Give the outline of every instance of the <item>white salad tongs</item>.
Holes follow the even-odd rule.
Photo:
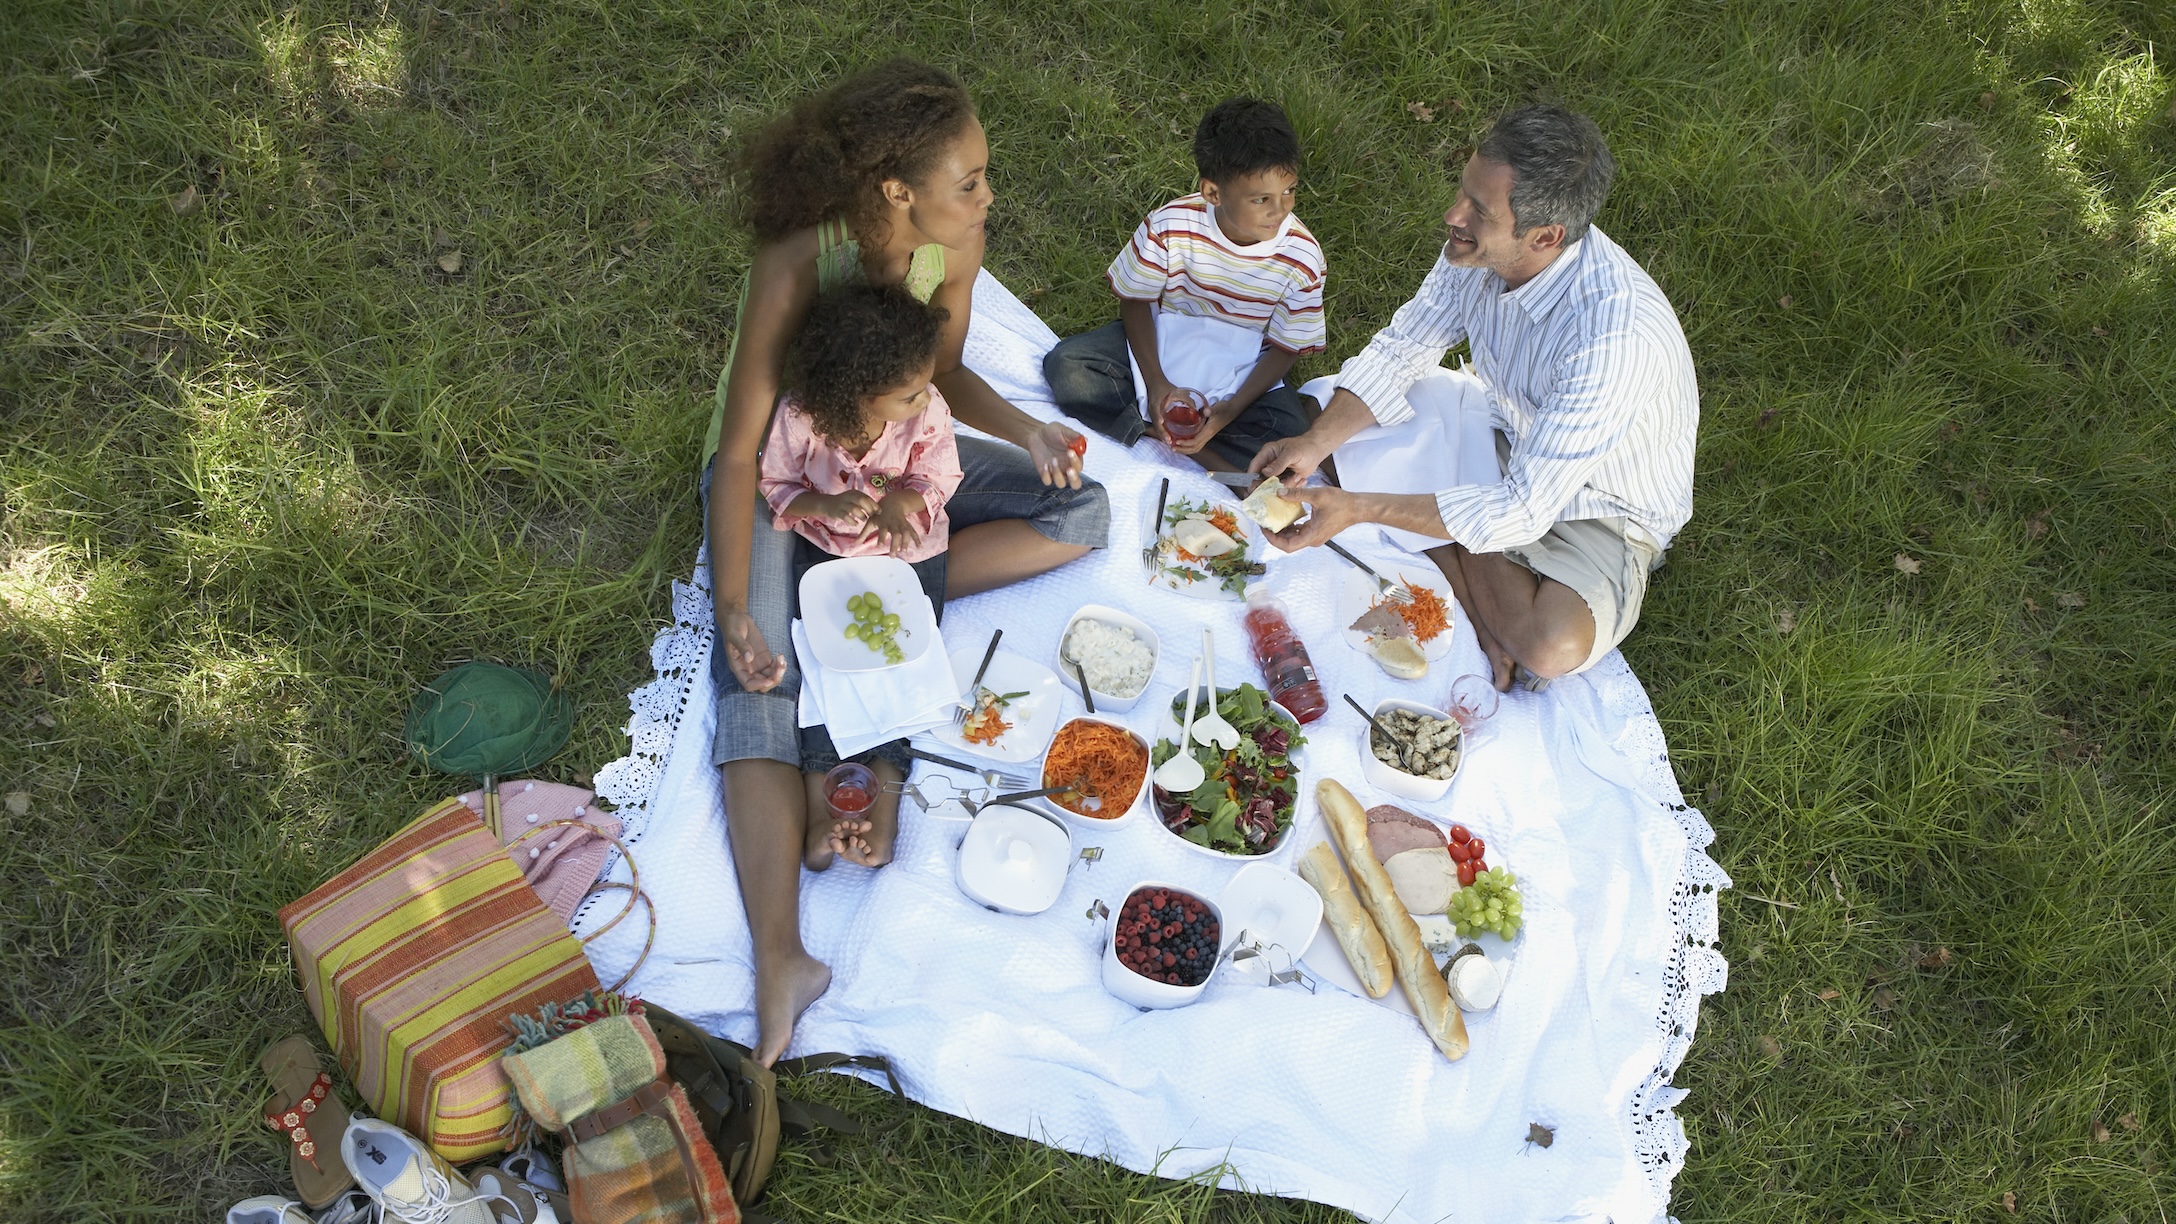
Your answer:
[[[1193,727],[1201,675],[1201,662],[1197,659],[1193,665],[1188,688],[1185,720],[1182,724],[1178,749],[1172,757],[1156,769],[1153,779],[1157,786],[1172,794],[1190,793],[1205,781],[1205,770],[1192,754],[1189,737]]]
[[[1213,632],[1205,626],[1203,634],[1209,700],[1204,711],[1193,725],[1192,735],[1196,743],[1226,751],[1237,749],[1240,739],[1239,731],[1217,711],[1218,691],[1215,678]]]

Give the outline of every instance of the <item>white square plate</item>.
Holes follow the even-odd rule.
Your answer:
[[[897,614],[902,622],[895,638],[904,656],[902,664],[918,660],[939,640],[934,611],[911,565],[891,556],[836,558],[814,566],[803,575],[799,588],[800,610],[812,649],[822,667],[836,673],[866,672],[889,667],[882,654],[859,641],[846,638],[843,631],[853,618],[846,605],[850,596],[874,591],[882,600],[886,611]]]
[[[1027,696],[1014,699],[1004,716],[1011,726],[991,744],[969,744],[962,736],[960,727],[948,721],[928,731],[931,736],[951,748],[975,756],[1006,763],[1038,761],[1054,735],[1061,713],[1063,687],[1054,672],[1032,661],[1001,649],[992,656],[981,686],[997,693],[1026,692]],[[982,648],[969,647],[951,653],[950,660],[955,676],[970,680],[981,661]]]

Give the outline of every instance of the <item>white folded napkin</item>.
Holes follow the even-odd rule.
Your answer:
[[[866,672],[834,673],[824,669],[812,651],[802,620],[792,622],[791,634],[802,674],[799,714],[800,726],[826,725],[839,757],[849,757],[886,742],[948,721],[962,691],[941,638],[916,660],[900,665]]]
[[[1263,332],[1214,318],[1182,315],[1159,310],[1156,315],[1158,359],[1166,378],[1176,386],[1198,390],[1211,405],[1236,392],[1260,358],[1263,342]],[[1144,419],[1148,419],[1146,383],[1137,362],[1133,362],[1129,348],[1137,402]]]
[[[1341,486],[1354,491],[1430,495],[1456,485],[1492,485],[1503,478],[1492,429],[1492,411],[1486,387],[1467,370],[1445,370],[1419,378],[1405,394],[1415,418],[1395,426],[1368,425],[1334,452]],[[1446,541],[1395,528],[1379,527],[1384,544],[1417,555]],[[1307,383],[1300,392],[1326,404],[1335,386],[1335,376],[1325,376]]]

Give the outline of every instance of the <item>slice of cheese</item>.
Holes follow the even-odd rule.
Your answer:
[[[1221,556],[1239,547],[1238,543],[1204,519],[1189,517],[1179,521],[1173,529],[1173,537],[1179,547],[1189,553],[1203,557]]]

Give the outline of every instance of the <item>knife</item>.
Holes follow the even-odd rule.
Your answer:
[[[1211,479],[1243,494],[1250,491],[1264,479],[1259,473],[1213,471],[1208,473]]]

